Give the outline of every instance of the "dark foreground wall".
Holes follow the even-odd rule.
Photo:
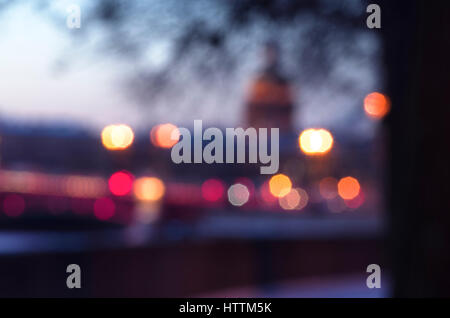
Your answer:
[[[331,240],[282,240],[274,241],[252,240],[219,240],[180,242],[136,249],[107,250],[92,252],[2,256],[0,260],[0,297],[24,296],[29,297],[143,297],[194,296],[226,288],[262,285],[270,288],[271,283],[293,279],[319,276],[325,279],[334,274],[364,273],[368,264],[377,263],[383,267],[380,242],[375,239],[335,239]],[[69,290],[66,286],[66,266],[73,263],[80,264],[82,272],[82,288]]]

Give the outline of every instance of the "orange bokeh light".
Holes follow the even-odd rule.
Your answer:
[[[333,137],[329,131],[325,129],[307,129],[302,132],[299,137],[299,145],[302,151],[307,154],[312,155],[317,155],[324,154],[331,150],[334,141]]]
[[[101,135],[102,143],[104,147],[110,150],[122,150],[128,148],[132,143],[134,139],[134,134],[132,130],[129,126],[122,124],[117,125],[109,125],[105,127],[102,131]]]
[[[389,113],[391,104],[389,98],[383,94],[376,92],[374,92],[367,95],[364,100],[364,109],[367,115],[372,118],[377,119],[381,119]]]
[[[269,184],[269,189],[272,195],[278,198],[280,198],[286,196],[291,191],[292,187],[292,183],[290,179],[286,175],[282,174],[277,174],[270,179]]]
[[[300,210],[304,208],[307,204],[309,199],[308,195],[305,190],[304,190],[300,188],[294,188],[296,189],[291,189],[291,190],[288,194],[281,198],[279,198],[279,203],[281,207],[285,210]]]
[[[151,202],[160,200],[163,196],[165,192],[165,187],[163,182],[159,179],[155,177],[141,177],[136,180],[134,184],[134,193],[137,199],[144,201],[151,201]]]
[[[153,128],[150,134],[151,140],[154,145],[158,147],[165,148],[170,148],[178,142],[180,138],[180,133],[178,129],[175,125],[168,123],[164,124],[161,124],[154,127]]]
[[[338,184],[338,192],[341,198],[345,200],[351,200],[358,196],[360,192],[360,185],[357,179],[354,178],[349,176],[341,179]]]

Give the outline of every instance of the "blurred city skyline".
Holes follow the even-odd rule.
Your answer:
[[[177,91],[177,85],[155,97],[139,97],[135,90],[129,88],[130,74],[163,69],[169,63],[176,36],[164,32],[164,28],[158,28],[145,35],[151,42],[142,57],[132,62],[122,57],[114,51],[99,47],[109,31],[93,22],[90,11],[93,7],[86,1],[53,1],[44,9],[38,7],[40,2],[21,1],[0,11],[1,34],[0,49],[1,53],[0,68],[5,75],[0,78],[0,115],[4,120],[33,121],[65,121],[84,126],[97,131],[107,124],[123,122],[140,129],[161,122],[169,122],[190,127],[195,119],[201,119],[212,125],[235,127],[241,125],[244,100],[248,84],[260,67],[260,46],[269,37],[260,30],[271,29],[270,23],[262,21],[250,34],[233,34],[228,46],[238,58],[239,64],[228,74],[215,80],[208,86],[198,80],[188,63],[181,64],[172,76],[185,91]],[[297,67],[307,69],[308,60],[297,61],[300,56],[288,41],[282,41],[296,34],[305,36],[316,22],[305,14],[305,19],[297,19],[295,24],[279,27],[279,38],[284,55],[283,68],[288,75],[301,73],[295,78],[294,89],[296,97],[295,128],[321,126],[337,130],[350,130],[362,137],[370,137],[376,124],[365,117],[361,106],[363,98],[369,92],[382,89],[382,71],[379,64],[379,45],[377,37],[369,32],[362,32],[350,35],[356,40],[352,43],[361,55],[347,55],[339,45],[339,33],[336,37],[336,43],[330,42],[326,47],[334,54],[330,67],[329,76],[308,80]],[[70,3],[77,3],[81,5],[82,23],[80,31],[88,34],[77,35],[78,30],[69,30],[65,23],[67,14],[66,9]],[[167,17],[179,19],[179,15],[172,13],[172,1],[164,2],[153,0],[145,2],[150,6],[155,5],[159,10],[152,13],[150,18],[158,19],[158,12],[164,12],[164,21],[170,21]],[[208,5],[203,1],[196,1],[197,6],[205,11],[214,10],[214,6],[220,6],[220,0]],[[212,23],[218,23],[225,18],[216,16]],[[190,14],[186,14],[186,19],[194,19]]]

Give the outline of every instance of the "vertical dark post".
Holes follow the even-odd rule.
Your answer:
[[[388,92],[392,99],[392,111],[387,123],[390,129],[390,173],[391,181],[386,190],[390,203],[389,211],[390,225],[390,242],[394,296],[406,297],[435,296],[450,296],[450,218],[450,2],[446,1],[381,1],[383,19],[382,30],[385,47],[385,59],[388,75]]]

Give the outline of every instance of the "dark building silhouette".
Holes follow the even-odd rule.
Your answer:
[[[246,124],[251,127],[260,128],[280,128],[280,131],[287,132],[292,130],[293,98],[289,81],[282,73],[280,69],[280,55],[278,45],[274,42],[270,42],[265,44],[264,53],[264,68],[251,83],[246,102]]]

